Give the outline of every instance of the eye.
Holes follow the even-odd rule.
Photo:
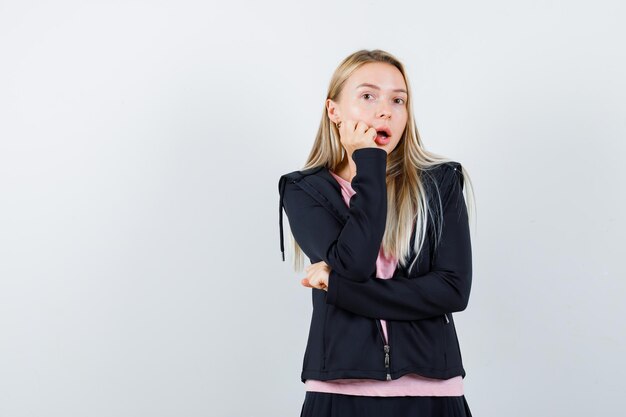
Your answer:
[[[396,100],[401,100],[401,103],[397,103],[400,104],[404,104],[405,102],[405,100],[401,98],[397,98]]]
[[[367,96],[371,96],[371,94],[369,93],[364,93],[362,96],[362,97]]]

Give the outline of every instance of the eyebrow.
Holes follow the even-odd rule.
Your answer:
[[[367,83],[363,83],[354,88],[357,89],[363,87],[369,87],[378,90],[381,88],[373,84]],[[393,92],[401,92],[407,94],[408,94],[406,90],[404,89],[394,89]]]

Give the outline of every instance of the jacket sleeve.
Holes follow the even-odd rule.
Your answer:
[[[301,248],[313,263],[322,260],[346,279],[366,279],[370,276],[375,275],[377,258],[385,229],[387,209],[386,174],[387,151],[380,148],[359,148],[354,151],[352,156],[357,169],[351,184],[355,192],[350,201],[348,221],[343,224],[326,208],[295,183],[289,182],[285,185],[283,204],[293,236]]]
[[[445,167],[440,188],[442,193],[443,219],[441,240],[429,272],[413,278],[397,275],[390,279],[372,278],[360,281],[346,280],[342,275],[341,271],[331,270],[328,283],[326,302],[363,316],[392,320],[416,320],[444,314],[464,310],[468,304],[472,277],[472,255],[467,210],[462,191],[463,181],[460,164],[456,163],[455,168]]]

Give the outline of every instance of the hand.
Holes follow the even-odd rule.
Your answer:
[[[339,129],[340,133],[340,140],[349,157],[351,158],[352,154],[356,149],[365,148],[378,148],[378,144],[374,141],[377,135],[375,128],[368,126],[365,122],[352,120],[348,119],[343,121]]]
[[[310,265],[305,269],[307,276],[301,280],[302,285],[306,287],[321,289],[327,291],[328,284],[328,280],[331,269],[324,261],[321,261]]]

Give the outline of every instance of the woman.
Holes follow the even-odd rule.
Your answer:
[[[465,310],[469,299],[472,269],[468,212],[463,195],[464,183],[470,179],[460,164],[423,149],[413,118],[409,84],[402,64],[390,54],[380,50],[361,50],[347,57],[336,70],[331,80],[317,137],[304,168],[281,176],[279,183],[280,201],[280,242],[284,260],[282,213],[284,207],[293,237],[295,270],[302,271],[303,253],[312,261],[301,284],[312,289],[313,310],[301,378],[307,388],[300,417],[349,416],[472,416],[463,392],[464,370],[452,313]]]

